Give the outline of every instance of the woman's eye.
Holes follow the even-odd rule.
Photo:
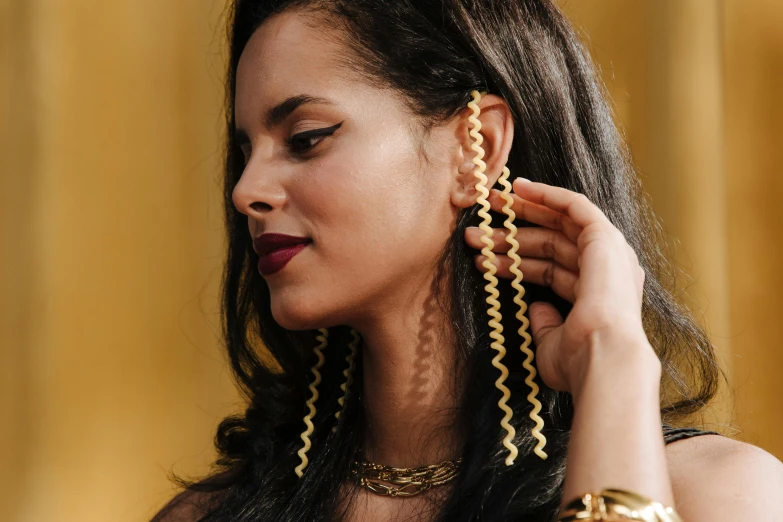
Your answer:
[[[293,153],[298,154],[304,153],[314,147],[321,138],[322,136],[318,135],[318,136],[313,135],[303,136],[304,133],[293,136],[288,141],[289,147]]]
[[[342,122],[334,126],[326,128],[312,130],[296,134],[287,140],[288,146],[292,153],[297,154],[301,154],[306,152],[313,148],[321,139],[334,133],[342,124]]]

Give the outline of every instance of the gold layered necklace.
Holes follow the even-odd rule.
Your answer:
[[[462,459],[446,461],[438,464],[413,468],[399,468],[363,461],[354,461],[351,471],[352,475],[360,486],[376,494],[394,497],[407,497],[420,494],[436,486],[444,484],[454,479],[457,475]]]

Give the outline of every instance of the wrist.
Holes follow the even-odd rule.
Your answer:
[[[597,330],[591,336],[588,344],[571,363],[574,371],[570,372],[573,377],[569,387],[576,403],[587,387],[593,388],[597,386],[611,388],[613,394],[633,390],[654,398],[657,403],[659,399],[659,389],[662,370],[661,363],[644,333],[622,332],[615,330]],[[627,396],[633,398],[639,397],[640,393],[632,393]]]

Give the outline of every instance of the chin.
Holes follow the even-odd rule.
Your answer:
[[[288,330],[297,331],[311,329],[312,322],[309,317],[300,313],[294,313],[288,310],[279,311],[273,306],[272,311],[273,318],[280,326]]]
[[[323,314],[302,305],[301,301],[295,300],[289,303],[277,301],[273,299],[271,309],[272,316],[279,325],[288,330],[295,331],[312,330],[325,327],[324,324],[328,324],[324,319]]]
[[[295,331],[314,330],[349,324],[356,318],[357,306],[352,306],[348,308],[342,306],[344,295],[331,288],[321,291],[320,295],[330,297],[311,297],[315,294],[308,288],[306,292],[302,287],[296,287],[292,285],[270,293],[270,311],[275,321],[282,327],[288,330]]]

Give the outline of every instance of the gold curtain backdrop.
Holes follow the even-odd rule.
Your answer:
[[[218,288],[223,251],[220,197],[224,1],[215,0],[159,1],[147,0],[0,0],[0,475],[1,519],[16,522],[91,522],[147,520],[175,492],[166,476],[170,469],[185,475],[205,472],[214,456],[211,439],[221,417],[241,409],[219,343]],[[783,182],[777,172],[783,161],[783,3],[778,0],[574,0],[560,2],[584,35],[608,86],[646,188],[677,249],[674,261],[688,276],[681,289],[710,332],[731,382],[705,417],[710,426],[783,457],[782,350],[777,346],[783,294],[781,260]]]

